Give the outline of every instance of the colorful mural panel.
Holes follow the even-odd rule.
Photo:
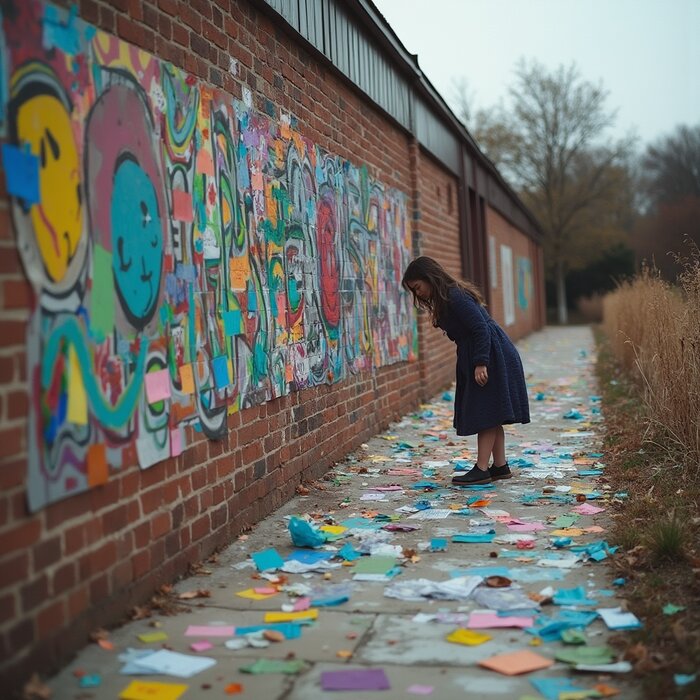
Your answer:
[[[28,328],[28,370],[30,390],[28,495],[31,510],[104,482],[136,455],[144,468],[182,451],[182,425],[193,423],[213,440],[227,433],[227,414],[310,386],[341,381],[354,373],[414,358],[415,320],[412,306],[399,281],[412,251],[404,194],[370,178],[367,170],[323,150],[299,133],[291,119],[271,120],[169,64],[83,23],[76,15],[33,0],[19,4],[4,17],[0,47],[4,47],[0,95],[6,95],[1,124],[8,137],[3,152],[19,251],[37,300]]]
[[[518,305],[523,310],[527,310],[532,300],[533,294],[532,261],[528,258],[524,257],[518,257],[517,262],[518,290]]]

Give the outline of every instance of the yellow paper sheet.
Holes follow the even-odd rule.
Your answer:
[[[184,364],[179,369],[180,379],[183,393],[188,394],[194,393],[195,389],[192,364]]]
[[[237,596],[244,598],[255,600],[264,600],[278,594],[276,593],[270,593],[264,594],[258,593],[252,588],[250,588],[236,593]]]
[[[264,622],[268,623],[293,621],[307,619],[318,619],[318,609],[312,608],[304,611],[292,612],[287,613],[285,612],[267,612],[264,617]]]
[[[462,629],[460,628],[446,636],[446,640],[450,642],[473,646],[479,645],[492,639],[492,637],[486,634],[479,633],[472,630]]]
[[[177,700],[188,688],[189,685],[135,680],[130,683],[119,695],[120,700]]]
[[[580,536],[584,534],[584,530],[577,528],[563,528],[549,532],[550,536],[575,537]]]
[[[67,416],[69,421],[78,425],[85,425],[88,421],[87,398],[77,354],[71,344],[68,353],[68,401]]]
[[[349,528],[342,526],[325,525],[318,528],[322,531],[327,532],[334,535],[338,535],[343,533]]]
[[[168,639],[168,635],[164,632],[158,632],[146,633],[138,635],[139,640],[145,643],[151,643],[160,641],[164,641]]]

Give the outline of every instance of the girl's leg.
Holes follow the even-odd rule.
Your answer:
[[[477,433],[477,445],[478,453],[476,466],[483,471],[487,471],[489,466],[489,460],[491,455],[494,450],[494,446],[499,428],[503,431],[501,426],[497,426]]]
[[[500,467],[507,464],[505,449],[505,439],[503,426],[497,426],[493,449],[492,451],[493,457],[493,466]]]

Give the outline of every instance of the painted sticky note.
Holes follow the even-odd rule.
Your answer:
[[[178,426],[170,430],[170,454],[174,457],[179,456],[184,451],[184,443],[182,427]]]
[[[223,312],[224,331],[227,336],[233,336],[239,334],[241,331],[241,313],[239,309],[232,310]]]
[[[186,394],[190,394],[194,393],[195,389],[192,364],[190,363],[180,366],[179,371],[181,387],[182,392]]]
[[[83,381],[82,374],[77,355],[73,346],[71,345],[68,352],[68,402],[67,417],[69,421],[77,425],[83,425],[87,424],[88,420],[87,397]]]
[[[192,198],[191,194],[182,190],[175,189],[172,191],[173,199],[172,197],[173,219],[185,222],[193,222],[194,216]]]
[[[27,204],[38,204],[40,200],[39,175],[39,161],[38,157],[11,144],[2,144],[2,157],[5,174],[7,191],[12,196],[23,199]]]
[[[114,292],[114,274],[112,268],[112,254],[99,244],[95,244],[93,248],[93,262],[92,285],[90,300],[90,330],[99,343],[112,333],[114,326],[115,297]]]
[[[321,674],[321,686],[323,690],[330,691],[343,691],[352,690],[359,691],[368,690],[370,691],[390,689],[390,684],[385,672],[383,669],[362,668],[363,669],[345,669],[337,671],[323,671]]]
[[[212,367],[215,379],[216,386],[220,389],[228,387],[230,384],[230,379],[228,365],[228,358],[225,356],[214,357],[212,361]]]
[[[280,568],[284,565],[284,561],[277,551],[273,548],[269,548],[258,552],[251,553],[251,557],[259,571],[263,571]]]
[[[446,641],[470,646],[474,646],[482,644],[492,639],[492,637],[486,634],[475,632],[471,630],[459,628],[446,636]]]
[[[164,369],[146,373],[145,376],[146,394],[149,404],[160,402],[170,397],[171,393],[169,373],[168,369]]]
[[[517,675],[547,668],[553,665],[554,661],[529,650],[521,650],[513,652],[507,653],[494,656],[479,662],[479,666],[496,671],[505,675]]]
[[[211,155],[206,150],[202,149],[196,153],[196,169],[197,173],[207,175],[213,177],[215,173],[213,160]]]
[[[264,622],[268,623],[281,622],[287,622],[299,620],[314,620],[318,618],[318,609],[314,608],[311,608],[306,610],[293,612],[266,612],[264,618]]]
[[[178,700],[183,693],[185,693],[189,686],[184,684],[163,683],[159,682],[134,680],[119,695],[120,700]]]
[[[248,303],[248,312],[252,312],[256,311],[258,307],[257,302],[257,296],[254,287],[250,286],[249,285],[247,297]]]
[[[198,652],[202,652],[213,648],[213,644],[210,642],[204,640],[196,642],[190,644],[190,648],[194,651]]]
[[[261,171],[256,171],[252,173],[251,182],[252,188],[256,190],[263,190],[263,177]]]
[[[235,627],[228,625],[189,625],[185,632],[185,636],[204,637],[230,637],[235,635]]]
[[[291,382],[294,380],[293,367],[291,364],[286,364],[285,369],[285,381],[287,382]]]
[[[86,465],[87,463],[87,474],[88,486],[93,487],[108,482],[109,468],[106,455],[106,446],[103,444],[93,444],[88,447]]]
[[[160,631],[154,632],[139,634],[138,637],[139,640],[145,643],[152,643],[162,641],[169,639],[167,633]]]

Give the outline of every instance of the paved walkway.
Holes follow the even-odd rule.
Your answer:
[[[605,457],[600,454],[592,336],[588,327],[549,328],[519,343],[530,388],[533,424],[507,428],[507,448],[516,478],[480,489],[456,489],[449,486],[456,459],[471,467],[475,458],[475,438],[456,438],[451,428],[451,401],[442,395],[376,437],[305,495],[294,499],[224,551],[209,573],[178,582],[176,592],[210,591],[210,597],[184,601],[190,612],[135,621],[111,633],[113,652],[91,644],[50,683],[55,698],[116,698],[132,681],[186,684],[185,698],[226,698],[242,685],[241,698],[301,700],[332,697],[402,699],[421,695],[445,700],[468,697],[498,698],[557,697],[560,690],[591,689],[599,683],[620,689],[620,698],[639,698],[624,674],[574,671],[572,665],[554,656],[568,653],[575,662],[604,644],[610,632],[595,610],[620,606],[625,589],[615,587],[604,544],[607,513],[586,514],[592,506],[604,508],[610,495],[596,479]],[[320,560],[329,570],[304,573],[272,573],[260,578],[250,555],[272,547],[285,559],[294,551],[287,525],[291,515],[313,515],[317,525],[351,526],[322,550],[303,550],[329,556],[343,547],[373,553],[340,566],[342,559]],[[214,665],[186,680],[164,675],[122,676],[120,656],[130,649],[162,650],[163,646],[174,651],[216,660]],[[293,621],[276,629],[283,641],[270,641],[240,628],[264,625],[266,613],[292,609],[301,615],[319,615],[313,622]],[[341,693],[322,688],[322,684],[354,682],[355,674],[341,677],[326,672],[345,670],[375,670],[359,679],[382,684],[385,673],[390,689]],[[525,651],[501,664],[505,672],[543,656],[547,668],[512,676],[477,665],[497,655]],[[241,666],[263,671],[271,660],[306,663],[298,674],[241,672]],[[234,626],[239,634],[233,636],[185,636],[189,626]],[[81,688],[75,670],[102,676],[100,688]],[[474,577],[497,575],[513,580],[511,588],[495,588]],[[542,637],[516,627],[492,628],[491,624],[533,624]],[[139,634],[167,633],[167,641],[142,642]],[[401,573],[392,578],[376,574],[397,564]],[[554,602],[537,603],[530,596],[545,598],[554,590]],[[250,588],[260,601],[237,595]],[[559,679],[563,687],[532,684]],[[148,694],[133,697],[163,698],[172,696]],[[367,573],[358,576],[358,560]],[[473,616],[475,610],[497,611]],[[564,418],[570,412],[582,418]],[[199,642],[203,651],[191,650]]]

